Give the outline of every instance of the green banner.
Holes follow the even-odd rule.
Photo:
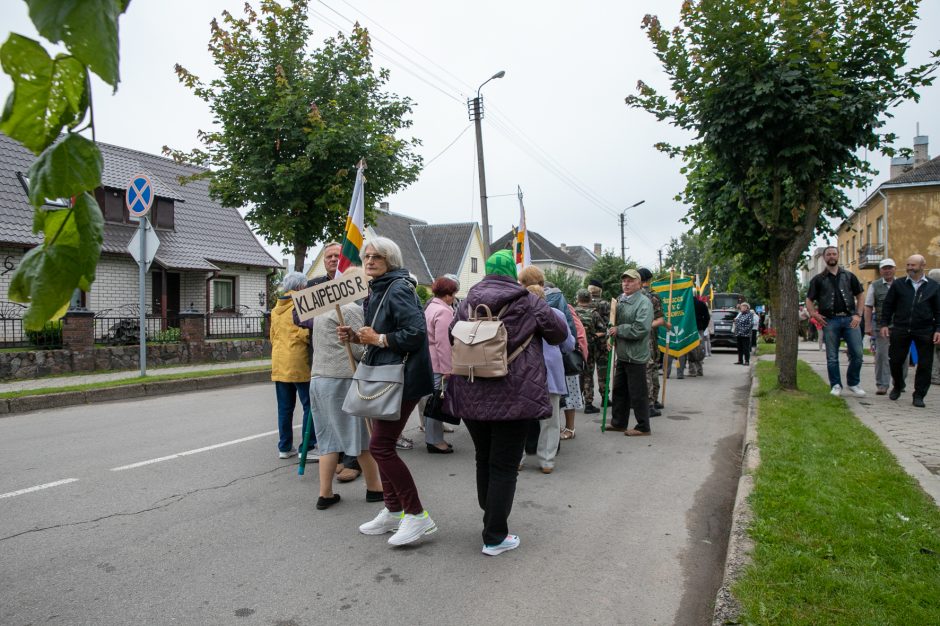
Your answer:
[[[687,277],[681,277],[672,281],[664,280],[652,283],[651,290],[661,298],[665,319],[672,324],[672,329],[668,331],[665,326],[658,327],[658,349],[672,357],[679,357],[689,352],[699,345],[700,339],[695,318],[695,312],[693,299],[695,291],[693,280]]]

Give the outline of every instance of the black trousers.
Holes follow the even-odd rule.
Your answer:
[[[749,364],[750,356],[750,336],[746,335],[736,335],[737,347],[738,363]]]
[[[484,545],[495,545],[503,542],[508,534],[508,518],[511,512],[518,474],[518,467],[521,460],[528,428],[531,420],[490,421],[464,420],[475,447],[477,493],[479,506],[484,512],[483,520],[484,528],[482,533]]]
[[[629,414],[632,407],[636,421],[636,429],[643,432],[650,432],[648,391],[646,381],[646,371],[647,365],[643,363],[631,363],[618,360],[613,378],[612,411],[611,425],[620,428],[626,428],[629,424]]]
[[[932,341],[932,334],[915,334],[895,329],[890,330],[889,364],[894,388],[903,389],[905,385],[903,374],[905,363],[912,341],[917,351],[917,366],[914,381],[914,395],[922,398],[926,396],[931,383],[931,372],[934,355],[934,345]]]

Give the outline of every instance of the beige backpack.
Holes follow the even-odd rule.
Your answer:
[[[488,305],[480,304],[470,314],[469,320],[456,322],[452,330],[453,341],[452,350],[452,374],[468,377],[471,383],[475,377],[488,378],[499,378],[508,374],[510,364],[528,345],[532,338],[531,336],[511,354],[507,356],[507,332],[503,323],[499,318],[509,305],[504,306],[494,318]],[[481,309],[486,313],[482,316],[478,314]]]

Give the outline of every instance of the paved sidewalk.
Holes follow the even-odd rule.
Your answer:
[[[908,473],[917,479],[926,492],[940,505],[940,388],[933,386],[926,399],[927,408],[913,408],[911,395],[908,391],[897,401],[892,401],[886,396],[875,396],[873,356],[865,356],[861,376],[861,386],[869,395],[858,399],[845,390],[842,395],[849,407],[863,423],[878,435]],[[816,342],[800,342],[798,357],[807,362],[824,380],[828,380],[825,351],[818,351]],[[844,381],[847,359],[843,352],[840,356],[840,365]],[[913,370],[907,379],[913,381]]]
[[[63,387],[118,380],[135,378],[139,376],[139,369],[103,373],[80,375],[54,376],[0,383],[0,393],[33,389]],[[220,362],[174,367],[148,368],[147,372],[148,376],[154,376],[187,372],[204,371],[217,371],[222,375],[228,370],[248,367],[263,366],[270,366],[271,359],[260,359],[229,362]]]

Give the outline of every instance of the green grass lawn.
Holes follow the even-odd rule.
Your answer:
[[[752,562],[733,590],[743,607],[742,623],[776,625],[804,624],[847,625],[940,625],[940,509],[899,466],[877,437],[856,419],[842,399],[829,396],[827,385],[803,362],[799,362],[799,392],[777,391],[774,363],[761,361],[756,368],[760,383],[758,432],[761,460],[750,500],[755,516],[750,532],[756,544]]]
[[[146,382],[155,382],[197,378],[269,370],[271,366],[254,366],[248,367],[184,372],[171,374],[140,376],[129,378],[76,385],[43,388],[4,392],[0,393],[0,399],[7,399],[63,392],[78,391],[116,387]]]

